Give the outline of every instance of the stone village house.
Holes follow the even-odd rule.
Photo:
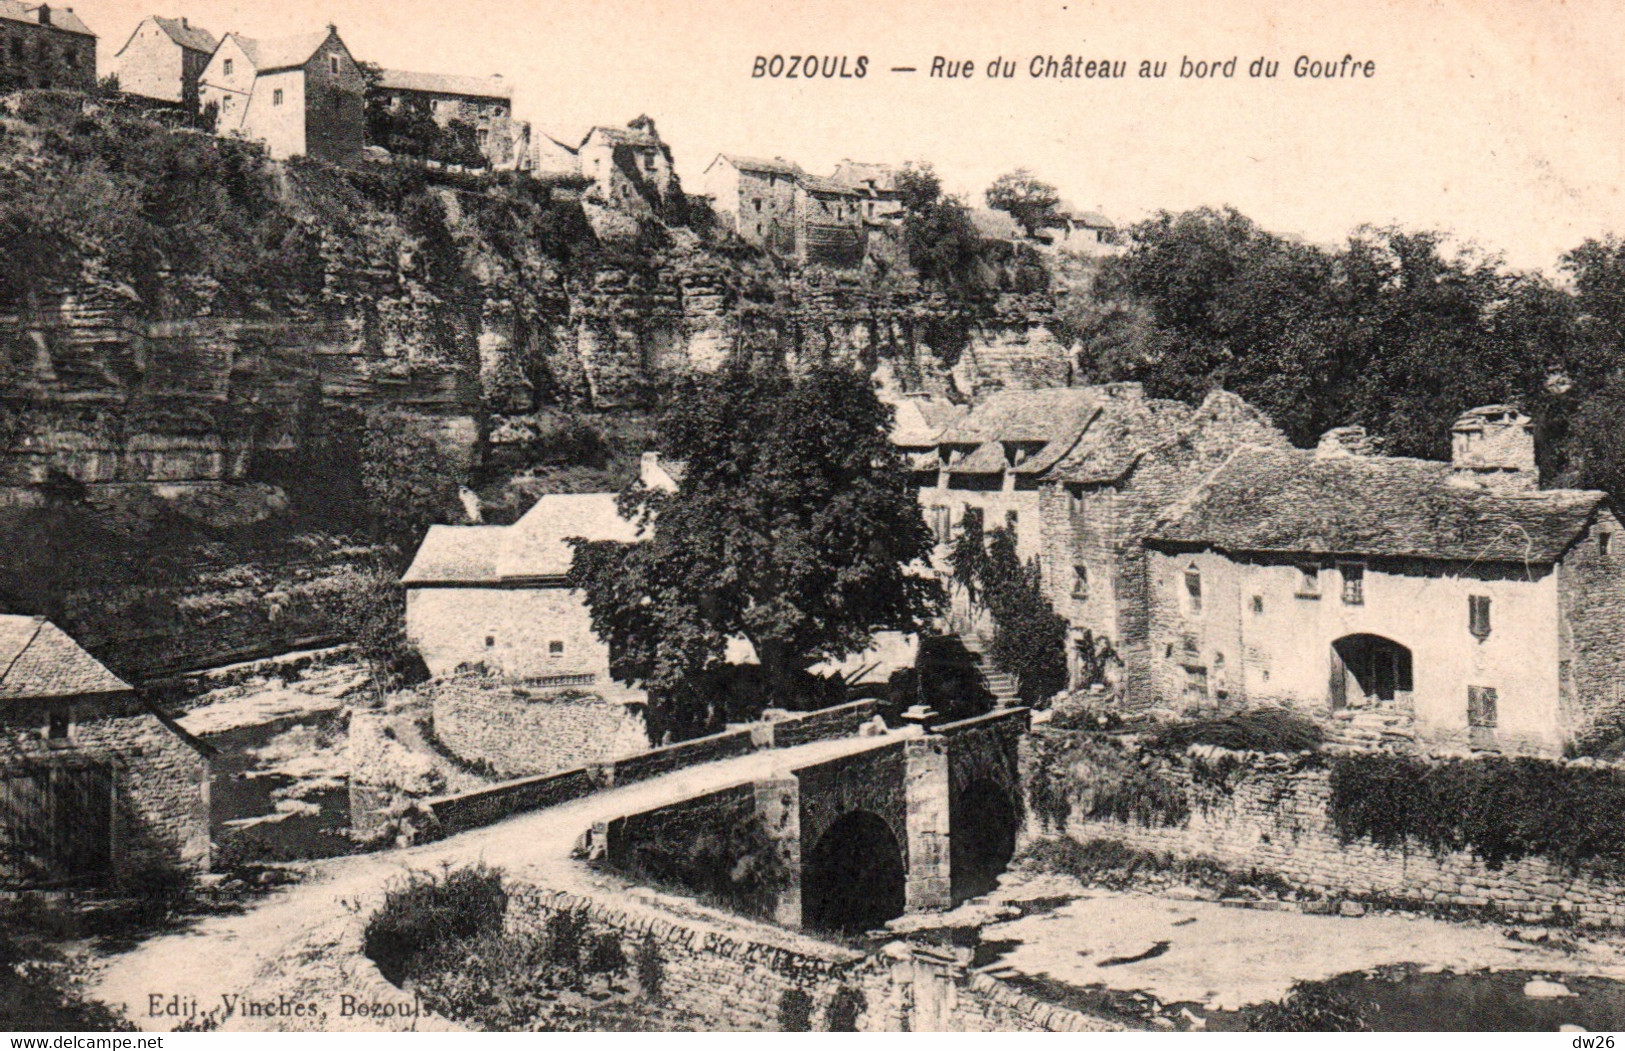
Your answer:
[[[1494,749],[1552,755],[1625,698],[1625,572],[1616,517],[1603,492],[1539,489],[1530,421],[1508,406],[1488,406],[1466,412],[1453,426],[1450,463],[1374,455],[1358,427],[1330,431],[1317,450],[1245,448],[1167,513],[1147,539],[1155,694],[1165,705],[1191,712],[1279,703],[1334,722],[1351,741],[1417,743],[1432,750]]]
[[[530,126],[513,119],[512,89],[501,76],[483,77],[427,73],[385,69],[381,71],[377,82],[367,90],[368,100],[378,99],[396,110],[410,105],[421,108],[442,128],[457,119],[474,128],[480,152],[494,170],[527,168],[530,149]]]
[[[200,78],[199,96],[203,107],[217,107],[216,128],[219,135],[236,135],[265,143],[271,157],[277,159],[304,156],[341,164],[355,161],[366,143],[363,74],[335,28],[330,25],[325,31],[293,37],[258,40],[229,32],[218,46]]]
[[[210,749],[144,702],[127,685],[45,618],[0,615],[0,886],[28,886],[120,882],[150,866],[164,866],[206,871],[210,862]]]
[[[199,110],[199,81],[219,43],[211,32],[193,25],[184,17],[176,19],[153,15],[142,20],[114,58],[114,70],[123,93],[178,106],[189,114]]]
[[[912,466],[922,508],[939,542],[938,566],[946,574],[946,557],[969,515],[979,515],[985,529],[1008,527],[1015,532],[1019,557],[1040,563],[1042,583],[1053,607],[1069,624],[1068,661],[1075,687],[1105,642],[1111,649],[1107,678],[1120,697],[1143,697],[1150,686],[1150,652],[1147,632],[1143,536],[1160,511],[1244,443],[1286,449],[1287,439],[1235,395],[1216,391],[1196,410],[1175,401],[1146,398],[1139,384],[1119,383],[1098,386],[997,392],[970,413],[938,430],[931,450],[914,454]],[[951,586],[953,626],[960,631],[989,632],[985,615],[974,615],[962,590]]]
[[[0,0],[0,92],[29,88],[92,91],[96,85],[96,35],[75,15],[72,7],[54,8],[47,4],[32,6],[13,0]]]
[[[861,264],[866,248],[865,193],[843,181],[811,175],[781,158],[769,160],[720,153],[704,171],[704,189],[720,225],[745,241],[797,262],[847,266]]]

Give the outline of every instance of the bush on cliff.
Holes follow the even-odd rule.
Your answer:
[[[1183,751],[1193,745],[1209,745],[1237,751],[1276,752],[1299,752],[1317,749],[1324,738],[1324,731],[1317,723],[1291,712],[1276,708],[1263,708],[1213,717],[1162,724],[1145,737],[1145,746],[1158,751]]]

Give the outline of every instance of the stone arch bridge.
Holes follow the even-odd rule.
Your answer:
[[[800,765],[792,753],[770,774],[597,824],[592,834],[610,865],[635,870],[638,857],[660,838],[691,836],[709,829],[723,834],[753,814],[777,843],[790,872],[772,910],[775,921],[786,926],[828,930],[865,930],[902,914],[941,910],[989,890],[1012,856],[1023,813],[1017,749],[1031,717],[1028,709],[1008,709],[906,735],[854,738],[841,754]]]

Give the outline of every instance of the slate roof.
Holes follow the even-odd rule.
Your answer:
[[[502,77],[484,77],[385,69],[381,71],[378,86],[384,89],[459,96],[472,98],[512,100],[513,88]]]
[[[456,526],[432,525],[428,531],[403,579],[404,584],[465,583],[493,582],[497,580],[496,567],[503,539],[509,527],[497,526]]]
[[[0,615],[0,701],[39,698],[54,698],[130,691],[132,687],[116,676],[52,623],[42,617]]]
[[[94,37],[95,35],[72,10],[62,7],[50,6],[50,27],[67,32]],[[29,5],[13,0],[0,0],[0,18],[39,26],[39,5]]]
[[[855,197],[862,196],[854,188],[833,179],[802,173],[798,175],[798,185],[809,192],[814,193]]]
[[[892,444],[900,447],[925,448],[935,446],[945,428],[963,418],[969,412],[968,408],[937,397],[905,396],[893,401],[894,419],[890,440]]]
[[[596,134],[600,134],[613,144],[646,147],[656,147],[661,145],[660,140],[654,135],[642,129],[627,127],[595,126],[581,140],[582,146]]]
[[[1381,456],[1316,457],[1314,451],[1245,448],[1152,529],[1151,540],[1213,547],[1229,551],[1359,555],[1545,564],[1559,560],[1607,502],[1606,494],[1597,491],[1547,490],[1508,495],[1450,484],[1451,463]]]
[[[260,40],[233,33],[227,36],[234,37],[258,72],[262,74],[305,65],[333,33],[332,29],[318,32]]]
[[[1120,480],[1128,474],[1147,451],[1177,439],[1190,427],[1194,414],[1189,407],[1179,401],[1138,398],[1112,398],[1103,401],[1101,414],[1091,422],[1077,442],[1054,467],[1054,475],[1066,481],[1097,484]]]
[[[575,553],[566,540],[577,536],[590,540],[638,541],[641,537],[635,523],[619,516],[615,494],[554,494],[545,496],[512,526],[431,526],[401,582],[407,586],[462,585],[466,586],[497,585],[562,577],[568,572]]]
[[[188,20],[162,17],[154,15],[152,19],[175,43],[184,48],[210,55],[216,49],[218,42],[213,34],[204,29],[190,24]]]
[[[832,178],[849,186],[867,188],[870,184],[877,193],[885,193],[896,192],[897,170],[890,165],[843,160],[835,169]]]
[[[945,427],[939,439],[941,445],[959,446],[964,454],[949,467],[955,473],[1003,473],[1008,462],[1006,444],[1041,445],[1013,468],[1020,474],[1039,474],[1051,467],[1072,449],[1107,400],[1099,387],[998,391],[960,420]]]
[[[1053,214],[1059,218],[1068,219],[1079,225],[1097,229],[1116,229],[1115,224],[1107,217],[1099,211],[1081,209],[1066,200],[1061,200],[1052,210]]]
[[[718,155],[720,159],[726,160],[739,170],[796,176],[802,173],[799,165],[786,161],[781,158],[767,159],[725,153]]]

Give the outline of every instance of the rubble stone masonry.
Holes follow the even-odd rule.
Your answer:
[[[1590,926],[1625,927],[1625,883],[1590,872],[1575,873],[1542,858],[1526,858],[1493,870],[1470,853],[1454,852],[1438,858],[1419,846],[1410,851],[1380,849],[1365,839],[1343,845],[1329,817],[1330,771],[1313,756],[1212,751],[1214,756],[1229,756],[1242,765],[1227,777],[1230,793],[1193,785],[1190,761],[1177,762],[1166,772],[1186,790],[1193,803],[1185,826],[1147,828],[1135,823],[1083,819],[1076,807],[1065,831],[1075,841],[1107,840],[1184,859],[1209,858],[1236,872],[1260,871],[1275,874],[1302,889],[1328,897],[1375,896],[1434,906],[1494,907],[1510,918],[1528,922],[1552,921],[1555,910]]]

